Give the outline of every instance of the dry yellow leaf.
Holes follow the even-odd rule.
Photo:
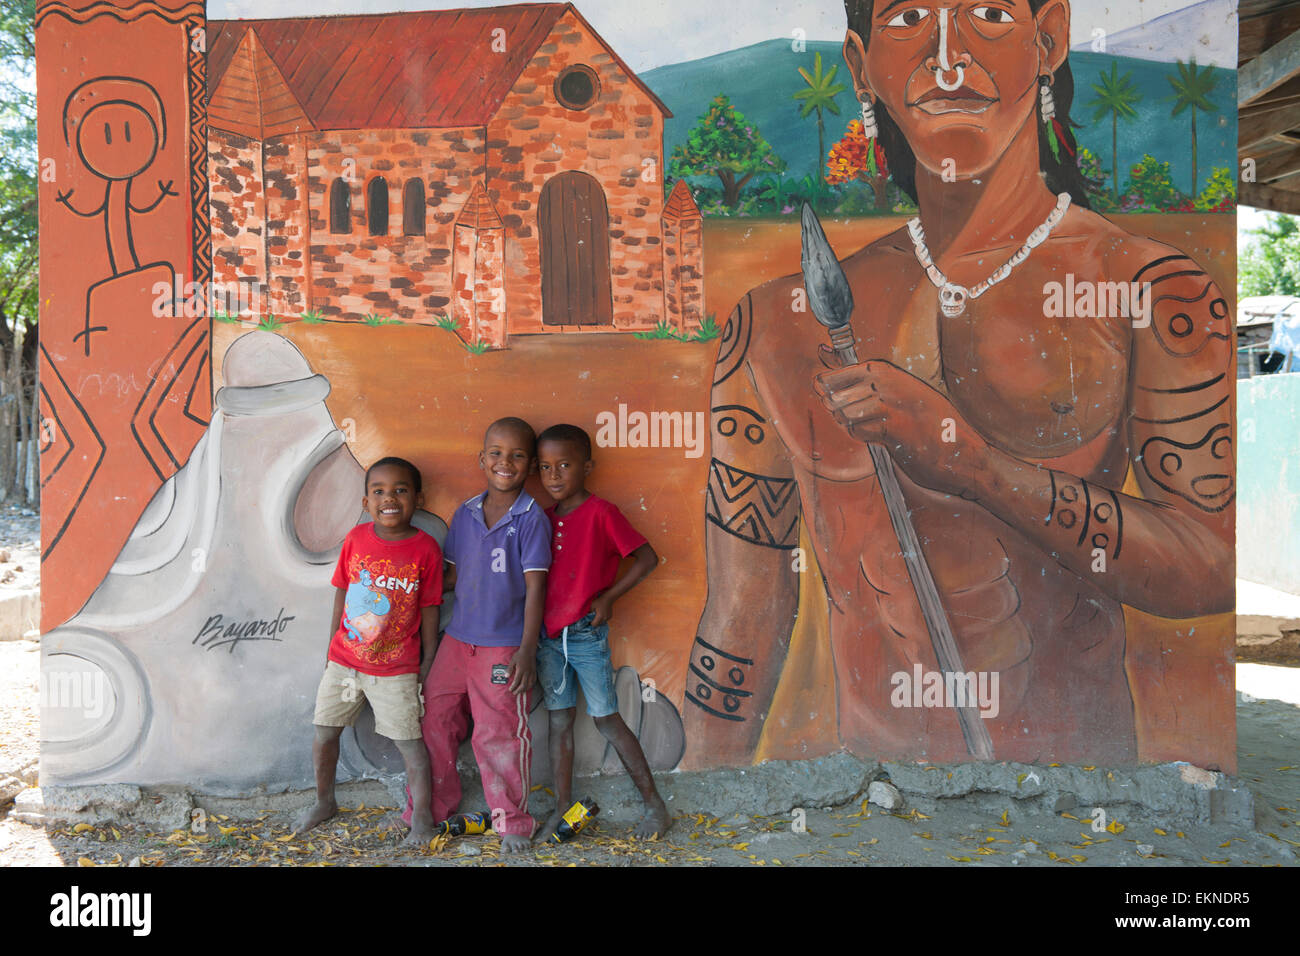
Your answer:
[[[950,854],[946,854],[948,858],[958,862],[972,862],[971,857],[961,856],[963,857],[954,856]]]
[[[81,833],[93,830],[95,828],[91,824],[83,822],[75,824],[72,830],[75,833]]]
[[[1153,828],[1155,834],[1163,836],[1167,835],[1167,833],[1164,829],[1158,828]]]
[[[83,856],[84,857],[79,857],[77,862],[79,867],[94,867],[97,865],[94,860]]]

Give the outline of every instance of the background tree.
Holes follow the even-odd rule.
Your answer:
[[[1268,214],[1263,225],[1246,231],[1252,238],[1239,256],[1238,271],[1238,297],[1266,295],[1298,295],[1300,288],[1300,220],[1292,216],[1280,214]]]
[[[821,53],[815,53],[814,72],[810,75],[804,67],[797,68],[808,87],[793,94],[793,99],[803,102],[799,117],[806,118],[815,111],[817,117],[819,165],[827,154],[824,144],[825,132],[824,111],[828,111],[838,116],[841,112],[834,98],[848,87],[843,84],[834,82],[838,69],[838,64],[832,66],[829,72],[823,74]],[[825,172],[819,168],[813,171],[819,182],[825,179]]]
[[[1197,126],[1196,119],[1198,111],[1213,113],[1218,112],[1209,98],[1219,81],[1210,68],[1199,69],[1193,57],[1187,65],[1180,60],[1176,61],[1177,77],[1171,75],[1166,78],[1174,90],[1174,105],[1171,115],[1176,117],[1188,109],[1191,114],[1191,143],[1192,187],[1188,195],[1195,196],[1199,193]]]
[[[1109,77],[1104,71],[1098,75],[1099,83],[1091,85],[1097,95],[1089,102],[1094,110],[1094,121],[1098,121],[1109,115],[1112,123],[1112,200],[1117,203],[1119,198],[1117,131],[1119,118],[1132,119],[1138,115],[1135,106],[1141,99],[1141,95],[1133,85],[1131,73],[1126,72],[1122,77],[1118,74],[1116,62],[1112,61]]]
[[[833,186],[858,181],[868,184],[873,189],[876,212],[888,211],[887,190],[888,172],[884,154],[878,140],[874,142],[869,141],[864,134],[863,123],[859,120],[852,120],[849,124],[843,137],[832,146],[828,157],[826,181]]]
[[[686,142],[675,149],[670,160],[668,172],[673,179],[702,175],[716,175],[722,184],[724,203],[733,210],[740,204],[740,191],[753,176],[760,173],[781,173],[787,166],[773,151],[771,146],[731,103],[726,95],[719,95],[713,99],[709,110],[689,133]]]
[[[34,0],[0,0],[0,501],[15,494],[34,503],[38,488],[34,440],[38,295],[37,199],[36,186],[37,164],[35,94]]]

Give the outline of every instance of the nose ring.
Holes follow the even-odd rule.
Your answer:
[[[939,65],[934,69],[936,82],[940,89],[947,91],[952,91],[961,87],[964,83],[964,69],[962,65],[953,66],[948,57],[948,19],[949,9],[945,7],[939,10]],[[956,72],[956,82],[950,85],[944,81],[944,75],[951,72]]]

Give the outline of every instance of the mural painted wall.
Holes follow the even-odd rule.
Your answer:
[[[838,752],[932,762],[985,759],[1113,765],[1176,759],[1233,771],[1234,406],[1231,323],[1235,260],[1231,138],[1219,123],[1235,79],[1193,42],[1208,5],[1172,10],[1161,27],[1167,62],[1093,48],[1092,27],[1111,23],[1101,4],[1052,0],[890,6],[817,0],[840,18],[832,36],[801,38],[774,16],[771,43],[732,52],[721,24],[716,55],[644,68],[619,51],[656,28],[561,3],[362,16],[221,20],[197,7],[59,0],[38,6],[39,137],[58,174],[42,192],[42,329],[44,673],[43,781],[174,783],[225,794],[310,785],[311,710],[326,643],[332,562],[360,511],[362,466],[393,453],[422,468],[430,533],[481,486],[475,460],[485,425],[503,415],[585,426],[597,444],[591,489],[617,503],[662,555],[660,571],[619,603],[610,634],[622,709],[656,769],[709,767]],[[366,718],[344,737],[343,773],[360,776],[401,766]],[[592,725],[578,728],[579,771],[618,765]],[[1191,124],[1185,144],[1141,133],[1155,110]],[[535,742],[536,777],[547,779],[545,744]]]

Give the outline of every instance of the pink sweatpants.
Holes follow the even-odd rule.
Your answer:
[[[421,732],[431,760],[432,817],[435,822],[447,819],[457,811],[463,792],[456,766],[457,753],[468,733],[469,721],[473,720],[472,745],[496,833],[531,836],[536,823],[527,811],[531,782],[532,739],[528,719],[533,691],[515,696],[506,684],[492,683],[493,664],[505,667],[518,648],[474,646],[445,635],[424,686],[425,706]],[[410,806],[403,818],[410,822]]]

